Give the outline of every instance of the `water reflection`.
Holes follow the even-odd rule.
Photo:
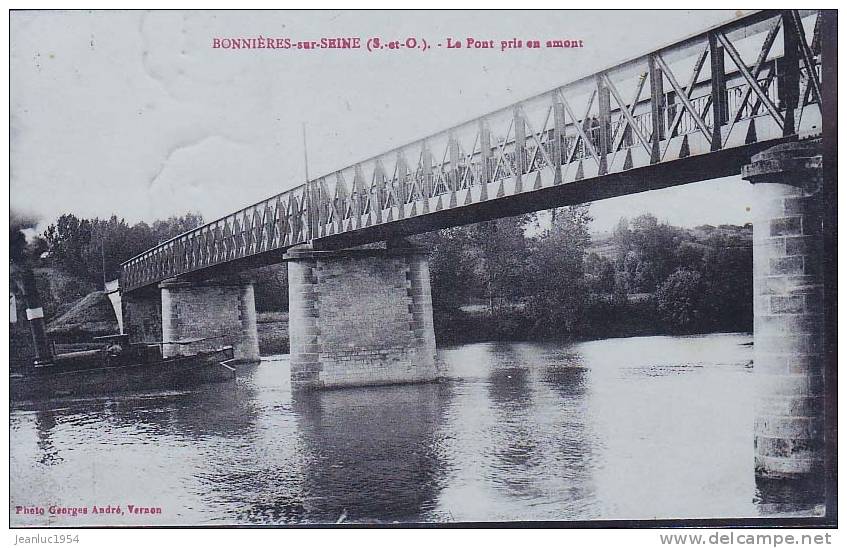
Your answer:
[[[533,404],[527,365],[514,362],[513,352],[507,351],[501,364],[493,368],[489,377],[488,391],[496,420],[501,426],[493,440],[494,455],[498,458],[494,465],[497,470],[510,469],[520,470],[520,474],[492,474],[490,479],[513,495],[527,495],[533,492],[533,474],[539,463],[539,446],[538,433],[530,421]]]
[[[491,343],[439,349],[445,383],[328,391],[292,397],[286,356],[241,369],[236,383],[206,386],[193,391],[138,394],[106,399],[46,402],[27,409],[13,409],[10,418],[10,494],[13,505],[139,504],[163,507],[161,518],[113,517],[11,516],[12,525],[255,524],[334,522],[343,516],[346,522],[631,519],[815,514],[821,510],[807,488],[778,483],[755,484],[752,469],[752,352],[749,335],[716,335],[704,337],[626,339],[569,344]]]
[[[343,515],[350,521],[368,522],[413,520],[434,505],[440,489],[445,459],[440,440],[443,411],[450,392],[449,385],[432,384],[337,390],[305,394],[297,398],[294,405],[302,446],[306,454],[304,490],[308,516],[315,521],[335,521]]]
[[[56,421],[54,413],[49,410],[37,412],[35,421],[38,441],[37,444],[40,456],[39,460],[40,464],[49,465],[62,461],[57,449],[54,445],[51,438],[51,432],[56,425]]]
[[[484,450],[479,461],[479,469],[466,471],[467,479],[457,478],[452,490],[470,498],[479,487],[471,478],[476,474],[482,473],[491,487],[500,494],[501,501],[491,507],[475,509],[458,514],[463,519],[481,520],[502,519],[555,519],[561,512],[589,517],[593,515],[592,504],[593,482],[590,464],[593,460],[595,439],[590,430],[590,420],[585,416],[587,391],[587,370],[579,365],[579,355],[569,352],[566,359],[562,359],[561,345],[500,344],[477,345],[473,348],[478,354],[472,361],[487,369],[484,382],[488,396],[487,404],[490,421],[484,428],[489,450]],[[464,359],[468,359],[466,347]]]

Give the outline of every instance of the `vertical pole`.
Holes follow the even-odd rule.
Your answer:
[[[365,183],[363,174],[361,164],[356,164],[354,168],[353,189],[354,202],[356,206],[357,215],[355,220],[354,227],[361,228],[361,216],[372,213],[373,208],[368,199],[370,192]],[[370,210],[365,208],[370,206]]]
[[[564,148],[565,124],[565,116],[564,105],[558,100],[555,93],[553,99],[554,137],[553,160],[556,165],[554,167],[554,184],[562,184],[562,171],[561,167],[567,152]]]
[[[52,362],[52,356],[45,331],[44,316],[34,274],[30,266],[24,265],[19,268],[19,286],[22,291],[26,308],[26,314],[34,344],[35,355],[34,364],[43,364]]]
[[[480,119],[479,124],[480,153],[481,171],[481,187],[480,200],[488,200],[488,184],[491,180],[490,166],[491,148],[490,133],[485,123],[484,119]]]
[[[520,189],[522,181],[522,177],[525,171],[525,159],[526,153],[525,149],[526,131],[523,115],[519,107],[515,107],[513,114],[514,118],[514,124],[515,146],[514,154],[516,159],[517,166],[516,183]]]
[[[651,165],[660,162],[660,141],[665,138],[665,130],[664,117],[665,107],[664,103],[665,99],[663,88],[663,77],[659,68],[656,63],[654,54],[648,55],[648,69],[650,81],[651,93],[651,118],[653,131],[651,137]]]
[[[711,150],[714,151],[722,149],[722,137],[721,128],[728,118],[726,99],[726,92],[724,58],[724,48],[719,45],[716,34],[713,32],[708,34],[711,69],[712,132]]]
[[[450,163],[450,171],[449,176],[450,190],[454,192],[459,188],[459,146],[454,134],[451,132],[448,138],[448,143]]]
[[[432,161],[433,157],[428,142],[425,141],[423,145],[422,159],[423,165],[423,172],[424,178],[422,191],[425,199],[431,198],[433,191]]]
[[[479,125],[481,160],[481,166],[482,182],[486,184],[491,182],[491,145],[490,132],[486,124],[484,119],[480,119]]]
[[[385,207],[387,202],[385,198],[385,171],[381,160],[377,160],[374,169],[374,175],[375,183],[371,190],[373,194],[371,201],[372,205],[375,209],[375,219],[377,223],[382,223],[382,211]]]
[[[306,221],[307,233],[306,238],[309,242],[317,236],[317,201],[314,196],[314,189],[309,180],[306,128],[305,121],[302,124],[302,131],[304,162],[305,186],[304,198],[306,202]]]
[[[799,67],[800,62],[799,51],[799,37],[790,11],[785,11],[782,16],[782,23],[784,42],[784,55],[782,61],[782,76],[779,87],[780,108],[784,110],[784,119],[783,136],[793,135],[796,131],[795,122],[795,110],[798,106],[800,74]]]
[[[599,124],[598,153],[600,160],[599,174],[606,174],[608,170],[607,157],[609,149],[611,118],[610,93],[609,89],[605,85],[602,80],[602,75],[597,74],[597,79],[599,118]]]
[[[402,218],[404,211],[404,205],[408,198],[408,190],[406,178],[408,169],[405,156],[398,150],[395,162],[395,168],[397,175],[397,177],[395,189],[397,204],[401,218]]]
[[[315,193],[317,208],[317,216],[318,225],[316,228],[316,234],[319,236],[324,236],[326,224],[328,220],[328,208],[330,197],[326,191],[324,178],[320,178],[314,182]],[[259,237],[256,229],[254,221],[254,239]],[[252,217],[256,218],[257,213],[255,211]]]
[[[106,290],[106,279],[105,266],[104,247],[104,243],[101,239],[101,250],[100,248],[101,254],[101,267],[103,282],[103,286],[105,292]]]

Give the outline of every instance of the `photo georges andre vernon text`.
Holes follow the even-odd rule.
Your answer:
[[[425,51],[430,49],[430,42],[423,38],[408,37],[401,39],[387,39],[379,37],[372,37],[365,39],[358,37],[324,37],[313,40],[297,40],[285,37],[279,38],[259,36],[253,37],[212,37],[212,49],[243,50],[264,49],[299,50],[334,49],[347,50],[366,49],[370,51],[380,50],[417,49]],[[514,38],[499,40],[468,37],[463,40],[450,37],[434,45],[438,48],[451,49],[498,50],[502,52],[507,50],[551,48],[570,49],[585,47],[583,39],[524,39]]]
[[[132,514],[161,515],[162,511],[161,507],[138,506],[131,504],[124,505],[107,505],[73,506],[52,505],[46,506],[15,506],[15,513],[26,515],[58,515],[73,517],[83,515],[97,515],[102,514],[119,515]]]

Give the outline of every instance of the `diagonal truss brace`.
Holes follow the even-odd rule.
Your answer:
[[[733,45],[725,36],[722,32],[716,30],[715,34],[718,40],[724,47],[731,58],[750,87],[766,107],[769,112],[781,129],[784,127],[784,119],[774,104],[771,100],[758,84],[757,80],[751,75],[748,68]]]
[[[603,73],[602,78],[615,99],[619,107],[622,114],[624,115],[629,126],[636,135],[648,154],[651,154],[651,148],[646,139],[638,127],[636,122],[629,109],[616,88],[609,78],[607,74]],[[642,75],[641,82],[643,84],[645,77]],[[633,102],[633,110],[635,106]]]
[[[681,87],[668,66],[660,54],[656,53],[655,58],[658,65],[667,78],[677,95],[682,101],[685,108],[689,113],[708,142],[711,144],[711,133],[700,115],[690,100],[688,95]],[[698,58],[698,65],[702,66]],[[693,84],[689,89],[693,91]],[[706,56],[701,56],[704,61]]]
[[[569,117],[571,118],[573,124],[582,140],[596,162],[598,166],[601,164],[600,158],[593,144],[586,134],[583,128],[580,120],[577,120],[569,104],[565,98],[563,93],[560,88],[557,92]],[[594,95],[590,98],[593,100]]]

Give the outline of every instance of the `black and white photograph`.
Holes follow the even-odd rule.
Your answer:
[[[761,527],[781,536],[797,526],[819,530],[794,544],[827,544],[837,521],[837,11],[824,9],[694,10],[493,10],[11,9],[9,13],[9,525],[14,543],[44,542],[53,529],[123,528],[114,538],[133,536],[126,528],[654,528],[657,544],[700,544],[673,534],[673,528]]]

